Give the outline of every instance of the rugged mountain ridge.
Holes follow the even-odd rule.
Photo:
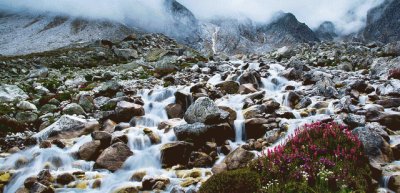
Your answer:
[[[400,1],[396,0],[386,0],[384,3],[377,7],[372,9],[368,12],[367,23],[365,28],[362,33],[363,37],[368,41],[380,41],[384,43],[387,43],[400,40],[400,11],[399,13],[400,5]]]
[[[198,50],[207,55],[220,54],[232,54],[256,52],[260,53],[284,46],[294,45],[298,43],[317,42],[321,40],[326,41],[344,40],[353,41],[352,35],[340,36],[336,33],[334,24],[328,21],[323,23],[318,29],[310,29],[306,24],[302,23],[292,13],[279,13],[273,21],[267,24],[263,23],[256,23],[248,19],[240,19],[222,18],[205,21],[197,19],[191,11],[175,0],[165,0],[164,6],[167,13],[171,18],[170,24],[166,25],[160,32],[174,38],[180,42]],[[11,14],[0,10],[0,44],[0,54],[7,55],[23,54],[48,50],[63,47],[72,43],[92,41],[102,39],[116,40],[124,37],[133,32],[146,31],[127,24],[110,21],[106,21],[50,15],[34,16],[27,14]],[[398,31],[400,25],[399,20],[400,16],[396,11],[400,6],[398,1],[388,0],[381,5],[369,11],[365,28],[358,33],[357,38],[367,42],[374,41],[380,41],[384,43],[400,40]]]

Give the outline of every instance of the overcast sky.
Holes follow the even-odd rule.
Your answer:
[[[312,28],[315,28],[324,21],[331,21],[335,23],[340,31],[347,33],[353,32],[363,27],[368,10],[382,2],[384,0],[177,0],[191,10],[198,19],[210,19],[218,17],[241,18],[249,18],[255,21],[264,23],[270,21],[273,15],[280,11],[293,13],[297,17],[299,21],[304,22]],[[0,0],[0,7],[15,10],[31,11],[39,13],[44,12],[52,12],[66,14],[73,16],[80,16],[93,18],[108,19],[124,22],[131,19],[144,25],[161,25],[166,22],[166,14],[163,8],[163,0],[62,0]]]

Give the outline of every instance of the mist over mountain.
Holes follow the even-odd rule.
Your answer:
[[[13,28],[21,27],[25,37],[44,39],[42,33],[52,28],[52,37],[57,37],[55,31],[69,41],[52,41],[47,42],[49,46],[45,46],[46,40],[42,41],[39,51],[67,45],[74,42],[85,42],[100,39],[112,39],[126,35],[132,31],[138,31],[165,34],[204,53],[212,54],[219,53],[239,53],[255,51],[260,52],[268,51],[273,48],[303,42],[326,40],[330,41],[344,37],[348,38],[354,36],[363,38],[365,34],[367,40],[374,40],[374,36],[379,36],[378,31],[372,35],[362,32],[365,27],[369,31],[378,28],[372,24],[378,14],[388,9],[388,1],[378,0],[341,0],[333,2],[325,0],[319,1],[294,0],[276,2],[269,0],[265,1],[259,0],[250,1],[236,0],[227,2],[220,0],[214,1],[176,0],[124,0],[112,2],[105,0],[95,1],[61,0],[56,2],[48,0],[31,1],[21,0],[5,0],[0,3],[0,12],[8,13],[8,18],[2,17],[2,23],[7,24],[12,20],[11,25],[4,25],[0,27],[0,33],[7,34],[2,40],[3,45],[20,44],[21,49],[7,50],[0,52],[6,54],[29,53],[29,49],[24,52],[19,52],[25,46],[20,42],[14,43],[15,39],[22,39],[15,34],[6,32],[11,32]],[[77,20],[83,20],[88,24],[95,26],[96,30],[87,30],[83,33],[72,33],[76,27],[72,21]],[[110,24],[118,27],[120,32],[127,32],[112,34],[107,32],[109,28],[102,24]],[[59,17],[71,22],[60,22]],[[39,20],[46,24],[39,26]],[[32,41],[32,48],[37,47]],[[384,40],[380,36],[377,40]],[[376,16],[367,16],[372,13]],[[53,26],[47,29],[46,25]],[[21,25],[15,26],[16,22]],[[367,23],[372,25],[366,27]],[[36,25],[27,25],[31,23]],[[104,28],[105,32],[101,32]]]

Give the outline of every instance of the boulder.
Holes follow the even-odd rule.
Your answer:
[[[101,87],[95,89],[97,92],[97,96],[113,97],[118,91],[122,89],[122,85],[116,81],[109,81],[104,83],[100,86]]]
[[[119,122],[128,122],[133,118],[131,117],[139,116],[143,116],[145,113],[143,106],[137,104],[124,101],[119,101],[121,102],[118,102],[115,110],[117,119],[116,121]]]
[[[142,189],[145,190],[149,190],[160,189],[160,181],[164,186],[164,188],[161,189],[163,189],[166,187],[165,186],[169,184],[170,182],[169,178],[164,177],[160,176],[155,177],[147,176],[149,177],[145,177],[142,181]],[[162,188],[162,185],[161,186]]]
[[[363,80],[358,80],[356,81],[350,85],[350,88],[354,90],[356,90],[362,93],[365,92],[365,91],[368,86],[367,82]]]
[[[47,77],[49,72],[48,68],[42,66],[40,67],[39,67],[30,71],[27,77],[30,78],[45,78]]]
[[[88,142],[84,144],[79,148],[78,152],[79,158],[87,161],[95,161],[98,157],[100,154],[102,149],[101,144],[102,143],[98,140],[93,140],[95,141]]]
[[[213,164],[213,160],[210,156],[205,153],[201,152],[192,152],[189,159],[188,165],[191,167],[199,167],[204,168],[211,167]]]
[[[11,102],[18,100],[25,100],[29,98],[29,96],[22,90],[17,86],[15,85],[11,85],[3,84],[5,85],[0,85],[0,102],[4,103]]]
[[[139,191],[137,187],[132,187],[131,186],[127,187],[117,188],[118,189],[112,192],[114,193],[139,193]]]
[[[191,94],[192,93],[185,93],[180,91],[176,91],[174,95],[175,95],[175,103],[181,105],[182,108],[185,113],[187,109],[192,103],[192,99],[193,101]]]
[[[395,79],[391,79],[393,80],[385,81],[385,83],[377,87],[376,92],[378,95],[387,96],[400,96],[400,80]]]
[[[146,56],[145,59],[146,62],[155,62],[159,60],[164,56],[169,53],[168,52],[168,51],[164,49],[156,48],[152,49],[151,49]]]
[[[215,87],[220,89],[223,93],[228,94],[234,94],[238,93],[239,87],[239,83],[235,81],[226,81],[219,83],[215,85]]]
[[[254,85],[256,89],[259,88],[259,84],[261,80],[261,76],[260,75],[257,71],[253,70],[249,70],[251,71],[246,71],[238,78],[238,82],[242,85],[243,84],[250,84]]]
[[[146,135],[148,136],[152,144],[157,144],[161,143],[161,137],[155,132],[148,128],[145,128],[143,131],[145,134]]]
[[[121,168],[123,164],[129,157],[133,155],[133,154],[127,145],[121,142],[118,142],[105,149],[97,159],[95,165],[96,168],[103,168],[111,171],[115,171]]]
[[[86,114],[84,110],[80,105],[75,103],[70,103],[72,104],[69,104],[63,108],[62,112],[64,113],[62,114],[69,115],[82,115]]]
[[[56,181],[57,183],[62,185],[66,185],[74,181],[75,179],[73,175],[69,173],[64,173],[59,175],[58,175],[56,179]]]
[[[389,189],[394,191],[395,192],[400,192],[400,175],[394,175],[389,178],[388,187]]]
[[[136,59],[139,57],[137,51],[133,49],[115,49],[113,50],[115,54],[117,57],[125,60]]]
[[[176,71],[177,70],[179,69],[178,64],[178,57],[176,56],[164,56],[158,61],[153,64],[154,68],[154,72],[156,73],[156,76],[164,76]]]
[[[184,118],[186,122],[190,124],[197,123],[205,123],[212,122],[213,124],[225,122],[227,121],[229,115],[227,112],[223,111],[216,106],[216,104],[210,98],[206,97],[200,97],[191,105],[189,107],[185,113]]]
[[[303,97],[297,104],[295,107],[296,109],[300,109],[305,108],[312,104],[312,102],[311,98],[307,97]]]
[[[36,182],[36,184],[35,182],[29,192],[32,193],[53,193],[55,192],[54,189],[53,189],[42,184],[38,182]]]
[[[315,88],[313,91],[315,95],[322,96],[329,98],[336,98],[338,97],[338,93],[335,87],[335,85],[331,79],[327,77],[324,77],[316,83]]]
[[[106,147],[108,147],[110,144],[112,139],[112,135],[110,133],[103,131],[96,131],[92,133],[91,134],[91,135],[94,141],[95,140],[99,140],[101,142],[101,146]]]
[[[30,177],[27,177],[29,178],[25,179],[24,183],[24,187],[30,189],[31,189],[36,182],[38,182],[38,177],[34,176]]]
[[[384,107],[384,108],[388,108],[399,107],[400,105],[400,98],[391,98],[387,99],[379,100],[375,101],[375,103]]]
[[[391,162],[393,158],[392,151],[389,144],[386,142],[380,134],[369,128],[363,127],[358,127],[353,130],[352,133],[358,137],[359,139],[363,144],[365,153],[371,159],[378,162],[382,163],[387,162]]]
[[[379,122],[380,124],[385,126],[394,131],[400,130],[400,113],[388,112],[382,112],[377,110],[379,109],[371,109],[366,111],[366,117],[367,121],[374,122]]]
[[[27,101],[22,101],[20,102],[16,105],[18,109],[30,111],[29,110],[35,111],[33,110],[37,110],[37,107],[33,104]]]
[[[67,115],[63,115],[55,122],[51,125],[44,129],[38,133],[33,135],[34,138],[46,139],[49,137],[64,137],[64,139],[67,139],[76,137],[80,136],[84,134],[87,134],[99,129],[100,127],[99,123],[96,121],[89,120],[83,119],[73,116]]]
[[[361,115],[351,114],[347,114],[347,116],[345,116],[343,120],[350,128],[351,129],[353,129],[357,127],[361,127],[365,126],[366,122],[366,120],[365,116]]]
[[[226,140],[230,139],[234,139],[235,135],[235,132],[233,128],[227,123],[215,125],[206,125],[202,123],[195,123],[193,124],[185,124],[174,127],[173,129],[178,140],[185,141],[193,142],[197,144],[201,144],[207,141],[214,141],[219,144],[221,144]]]
[[[38,120],[38,116],[37,114],[33,112],[28,111],[26,112],[18,112],[15,117],[16,120],[22,123],[32,123]]]
[[[236,121],[237,115],[236,111],[229,107],[223,106],[219,106],[220,109],[229,113],[228,121],[231,126],[235,125],[234,124],[235,119]]]
[[[251,118],[253,119],[249,119],[245,120],[245,134],[247,139],[257,139],[263,137],[269,128],[267,125],[268,124],[268,120],[264,118]]]
[[[177,142],[173,142],[165,144],[160,148],[161,154],[161,161],[163,168],[166,168],[174,166],[179,164],[182,165],[187,165],[190,157],[190,155],[193,150],[193,145],[194,144],[185,142],[179,141]]]
[[[291,108],[294,108],[300,101],[301,97],[297,92],[291,91],[285,96],[285,99],[283,99],[287,102],[283,102],[287,104],[284,104]]]
[[[79,101],[78,104],[83,108],[85,112],[92,112],[94,109],[95,108],[94,104],[93,100],[94,101],[93,97],[92,97],[89,95],[82,95],[79,97]]]
[[[243,117],[246,119],[256,118],[262,116],[263,113],[265,112],[266,108],[264,105],[254,105],[252,106],[247,108],[242,111]]]
[[[239,86],[238,93],[243,94],[247,94],[254,93],[258,91],[253,84],[242,84]]]
[[[169,119],[178,118],[183,118],[184,114],[185,113],[183,108],[181,104],[170,104],[166,106],[165,109],[167,113],[167,115]]]
[[[246,167],[249,163],[251,161],[255,158],[255,154],[240,147],[228,154],[220,164],[216,164],[212,169],[213,173],[219,173],[223,171],[229,170],[233,170]]]

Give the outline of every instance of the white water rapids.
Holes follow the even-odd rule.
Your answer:
[[[128,136],[128,146],[134,154],[126,161],[121,169],[113,173],[106,170],[93,170],[94,162],[89,162],[77,159],[74,153],[78,151],[79,147],[92,140],[90,135],[80,137],[74,140],[74,145],[63,149],[53,146],[47,149],[40,149],[38,145],[11,155],[5,158],[0,158],[0,170],[6,170],[15,169],[15,173],[11,181],[5,188],[5,193],[13,193],[23,186],[25,179],[31,176],[35,176],[41,171],[46,168],[50,169],[53,176],[67,172],[84,171],[87,178],[81,181],[88,181],[88,188],[84,190],[67,188],[57,189],[57,192],[67,193],[72,192],[82,192],[99,193],[112,192],[117,188],[141,185],[141,182],[135,182],[131,180],[132,174],[139,171],[145,171],[148,176],[164,176],[170,179],[172,185],[168,186],[165,192],[169,192],[173,187],[173,185],[179,184],[183,179],[178,178],[173,170],[168,170],[162,169],[160,161],[160,148],[162,145],[176,140],[173,129],[166,133],[162,130],[156,129],[159,123],[169,119],[165,110],[166,105],[176,102],[174,94],[177,90],[187,92],[191,87],[170,87],[166,88],[156,88],[153,90],[142,90],[138,95],[144,100],[145,115],[136,121],[136,126],[130,128],[125,131],[118,131],[112,134],[117,136],[123,133]],[[290,85],[296,87],[296,90],[301,89],[302,85],[279,76],[279,73],[283,71],[284,67],[278,64],[271,64],[268,71],[270,75],[261,79],[261,91],[265,91],[265,97],[274,99],[281,104],[281,107],[292,111],[296,117],[295,119],[283,119],[280,124],[287,123],[289,127],[287,135],[293,134],[296,128],[305,123],[322,119],[328,117],[333,111],[329,110],[324,114],[311,115],[305,118],[301,117],[299,112],[288,107],[285,99],[285,86]],[[218,106],[227,106],[235,110],[238,116],[234,122],[236,138],[230,145],[234,148],[245,142],[246,138],[244,135],[244,119],[242,112],[246,95],[234,94],[236,95],[228,95],[215,101]],[[152,145],[148,136],[143,133],[143,128],[148,128],[157,133],[161,138],[161,143],[156,145]],[[100,177],[102,182],[100,189],[90,189],[92,183]],[[220,75],[216,75],[210,79],[209,83],[214,84],[222,81]],[[251,63],[248,69],[260,70],[259,63]],[[202,169],[202,175],[205,176],[205,172],[210,170],[210,168]],[[275,143],[280,144],[286,139],[284,138]],[[220,158],[217,163],[221,161],[224,156],[220,154]],[[187,187],[190,188],[198,188],[200,184],[195,187]],[[22,162],[26,162],[26,165],[21,165]],[[239,69],[244,65],[240,65]]]

